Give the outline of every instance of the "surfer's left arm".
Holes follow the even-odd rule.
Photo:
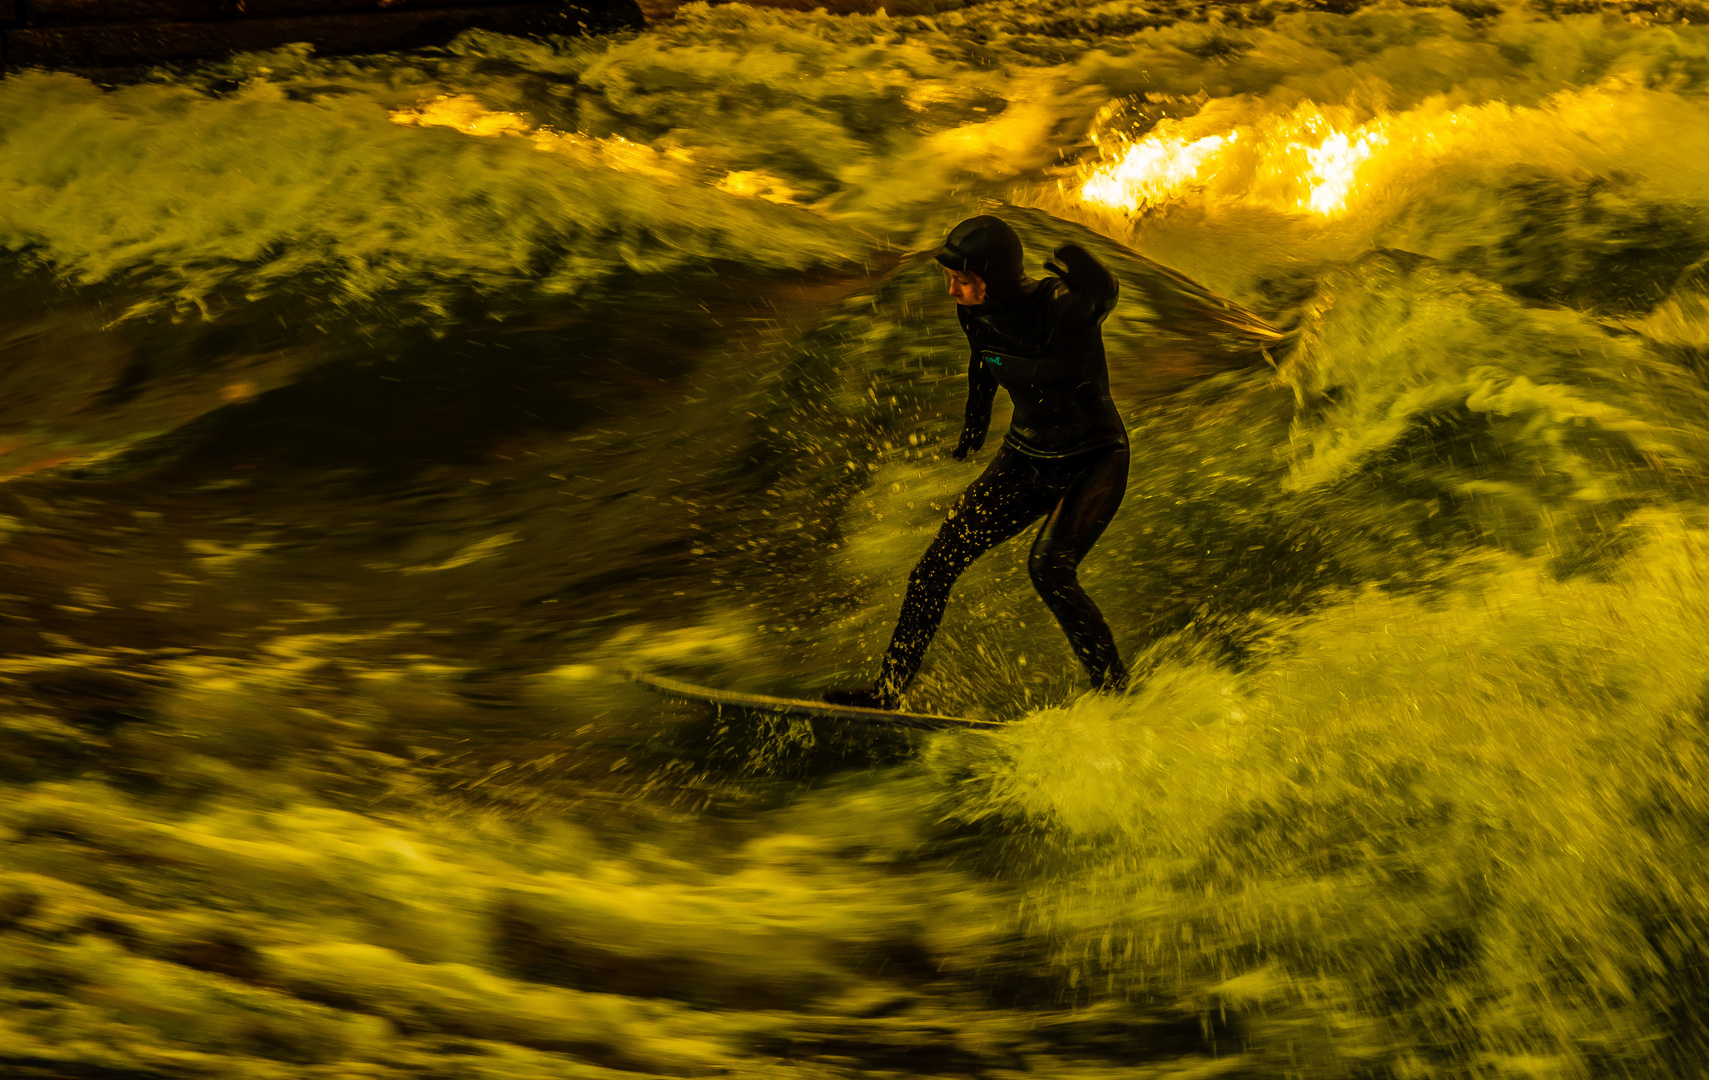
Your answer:
[[[975,346],[971,349],[968,377],[969,389],[964,415],[964,428],[952,456],[957,460],[965,460],[970,452],[976,452],[982,447],[989,427],[993,403],[998,386],[997,380],[984,365],[979,349]]]
[[[1067,295],[1061,299],[1061,314],[1070,321],[1101,324],[1113,308],[1119,295],[1119,284],[1115,278],[1089,251],[1077,244],[1070,243],[1059,246],[1053,254],[1053,259],[1045,264],[1046,268],[1060,278],[1068,287]]]

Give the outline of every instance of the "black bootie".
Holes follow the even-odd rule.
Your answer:
[[[829,690],[823,696],[823,700],[830,704],[848,707],[868,708],[895,711],[901,702],[899,694],[880,685],[869,687]]]

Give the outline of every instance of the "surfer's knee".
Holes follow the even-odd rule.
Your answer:
[[[976,558],[980,550],[964,532],[945,527],[934,540],[911,574],[910,580],[914,580],[923,574],[935,576],[946,575],[953,579]]]
[[[908,579],[909,590],[938,588],[954,580],[960,568],[947,552],[941,551],[934,545],[911,570]]]
[[[1042,552],[1035,550],[1029,555],[1028,566],[1029,576],[1036,590],[1047,599],[1061,592],[1073,593],[1078,591],[1077,562],[1072,556],[1060,553]]]

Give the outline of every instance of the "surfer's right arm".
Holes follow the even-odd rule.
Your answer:
[[[1102,323],[1113,309],[1119,295],[1119,282],[1089,251],[1077,244],[1068,243],[1055,248],[1053,259],[1044,265],[1068,286],[1067,295],[1058,295],[1058,315],[1066,323],[1096,326]]]
[[[971,348],[968,376],[969,388],[962,434],[953,455],[956,460],[965,460],[970,452],[976,452],[982,447],[990,422],[992,407],[998,384],[994,375],[987,369],[978,347]]]

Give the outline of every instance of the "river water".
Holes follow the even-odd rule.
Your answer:
[[[291,48],[106,89],[69,74],[17,73],[0,81],[0,985],[0,1057],[11,1075],[185,1078],[1050,1077],[1673,1077],[1706,1072],[1709,546],[1709,37],[1698,12],[1509,7],[1081,4],[1044,0],[889,18],[693,6],[642,33],[548,44],[478,34],[422,55],[338,60]],[[621,677],[630,665],[720,686],[803,694],[873,676],[910,566],[979,463],[954,462],[966,357],[940,271],[919,253],[977,211],[1015,223],[1034,269],[1062,241],[1089,246],[1124,284],[1104,337],[1136,457],[1124,507],[1082,571],[1139,676],[1126,696],[1093,698],[1009,544],[966,574],[909,703],[1008,723],[1001,732],[925,734],[718,711],[656,696]]]

